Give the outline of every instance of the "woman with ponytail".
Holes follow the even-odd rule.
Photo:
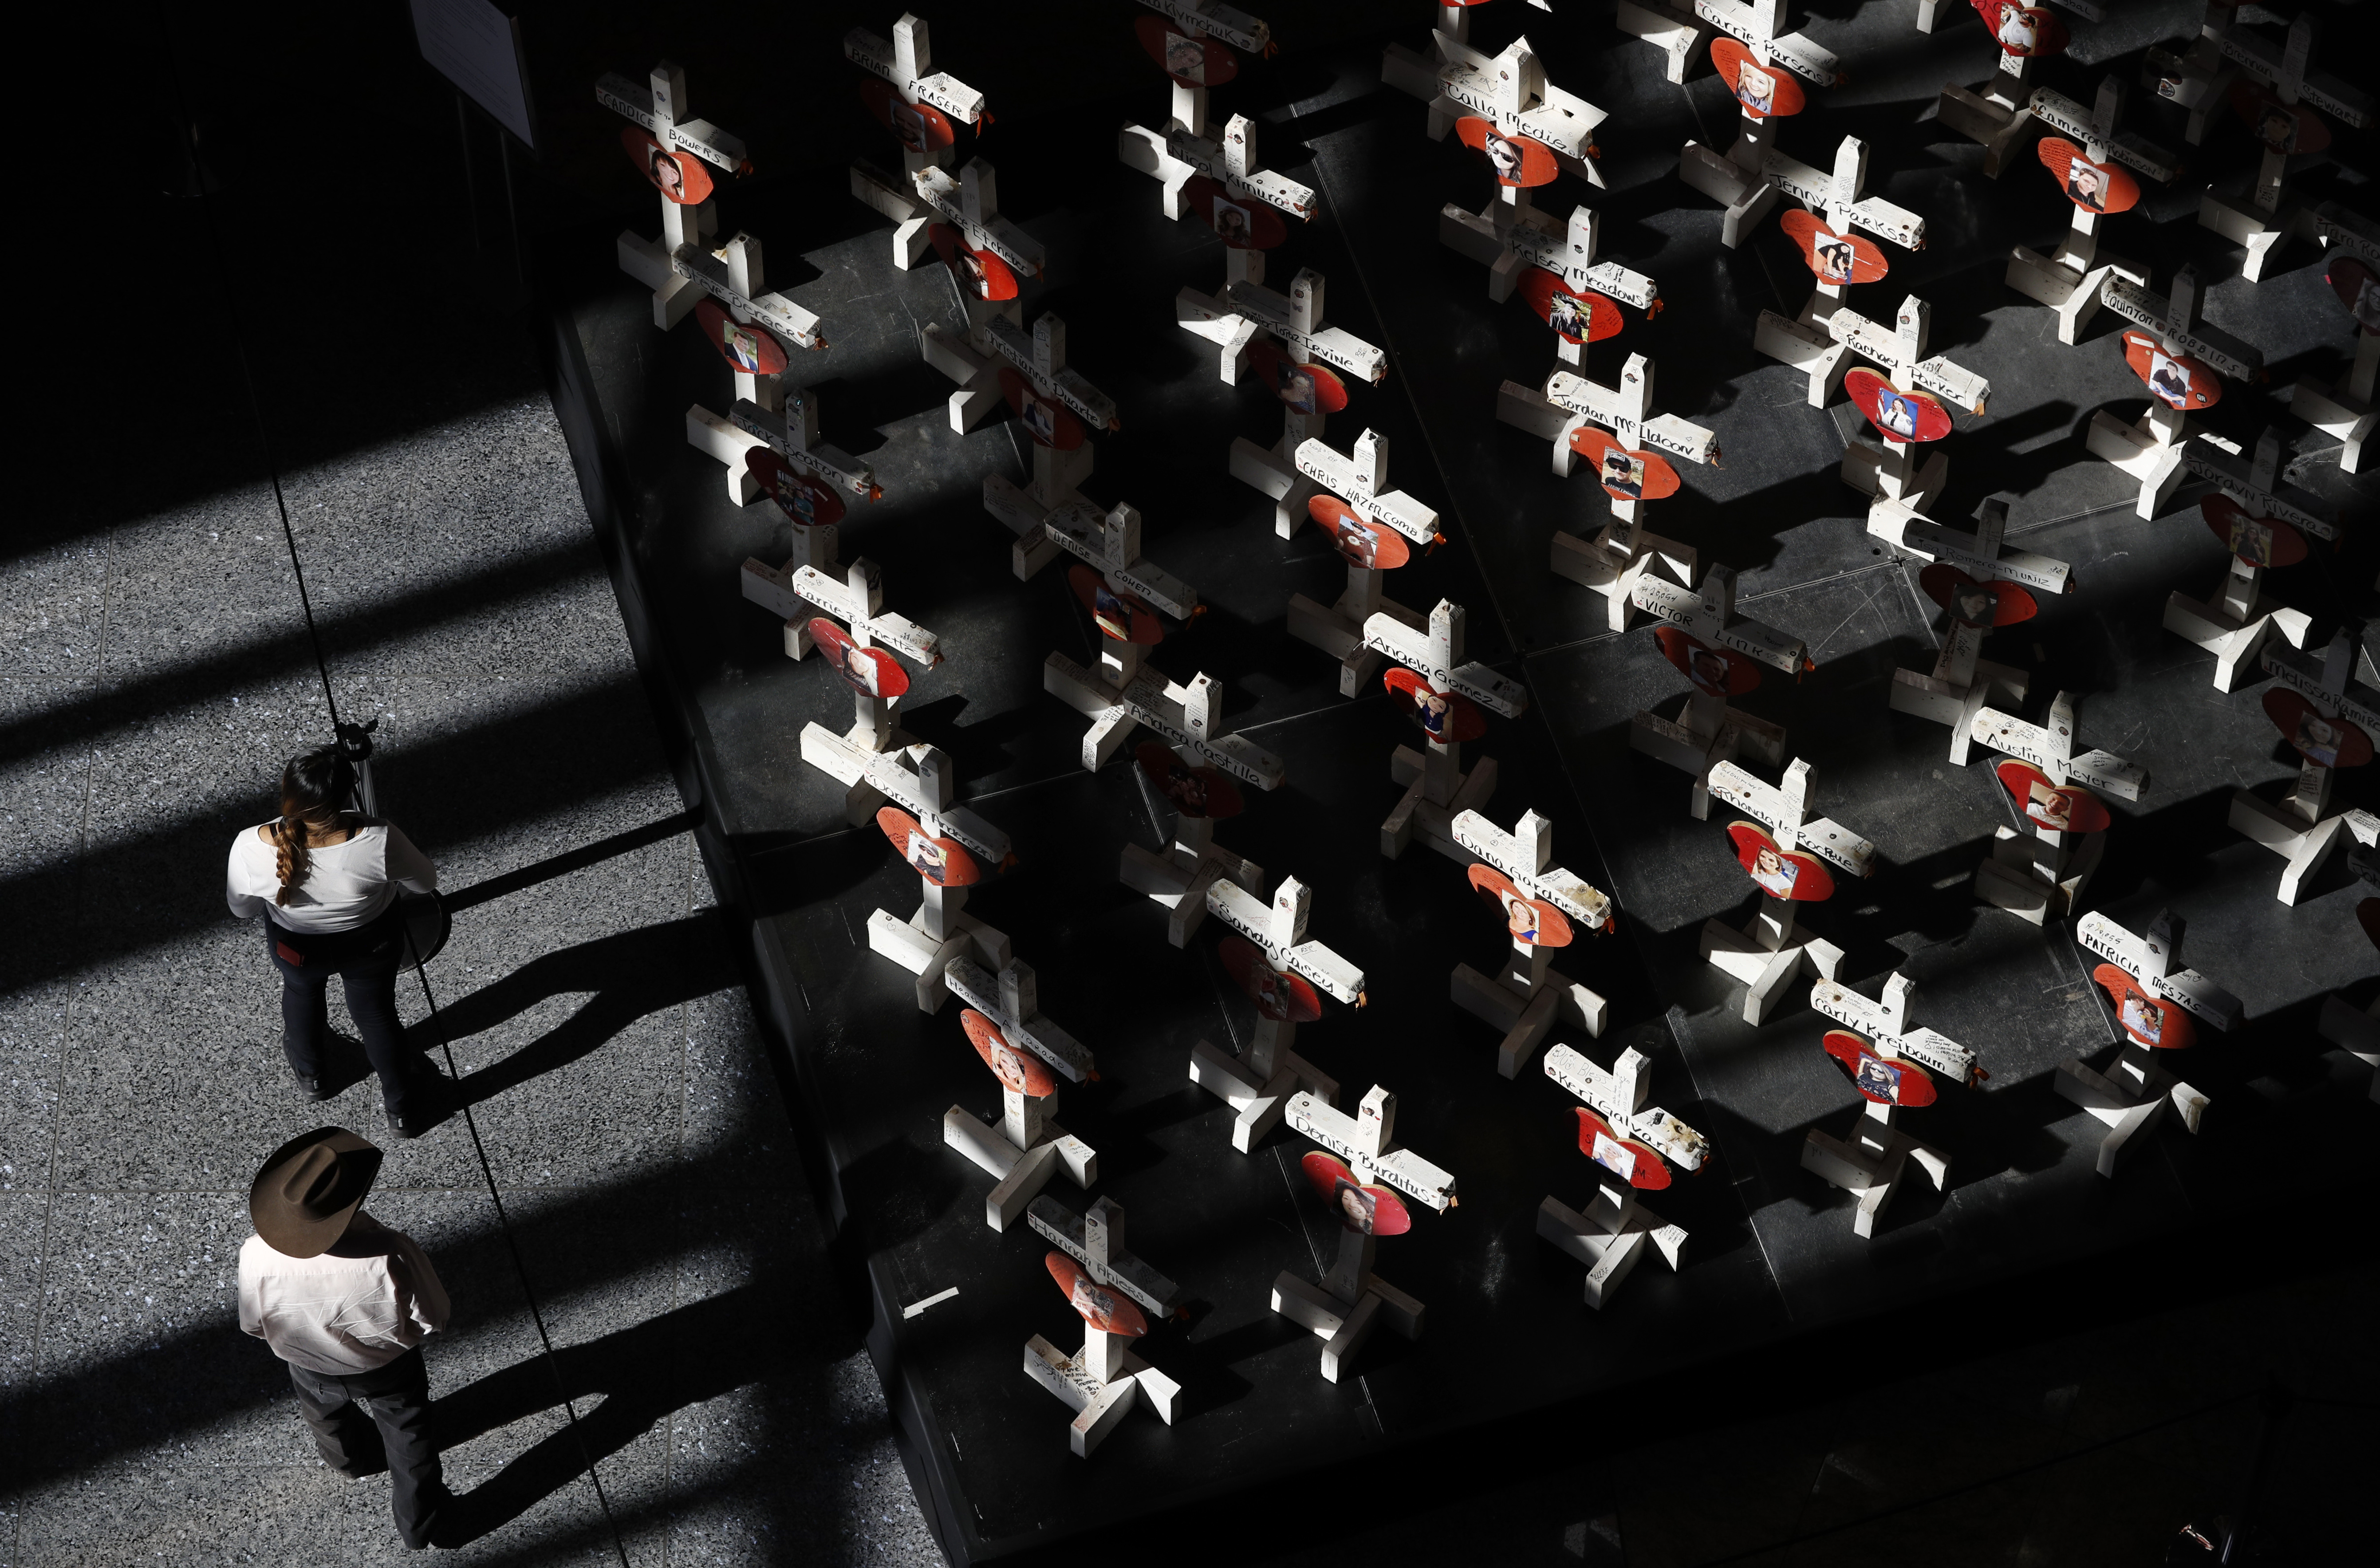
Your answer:
[[[263,918],[273,960],[283,978],[284,1050],[300,1089],[322,1100],[322,1051],[328,1033],[327,986],[334,974],[341,978],[346,1004],[381,1085],[389,1124],[398,1137],[415,1137],[436,1118],[440,1075],[405,1051],[394,992],[406,945],[398,892],[426,894],[436,889],[435,869],[399,829],[347,809],[356,784],[355,768],[335,745],[293,759],[282,773],[280,817],[237,835],[229,857],[226,902],[239,919]]]

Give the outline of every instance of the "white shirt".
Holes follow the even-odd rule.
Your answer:
[[[273,905],[281,890],[275,845],[250,827],[237,836],[228,859],[226,900],[235,918],[251,920],[270,909],[273,922],[301,933],[328,933],[358,929],[382,914],[399,889],[420,895],[436,888],[435,868],[398,828],[368,819],[351,819],[355,828],[348,839],[335,845],[309,847],[310,872],[285,906]]]
[[[451,1312],[448,1297],[427,1257],[408,1236],[382,1226],[358,1209],[344,1237],[328,1251],[312,1258],[291,1258],[252,1234],[243,1245],[239,1258],[239,1324],[244,1332],[264,1339],[278,1357],[319,1374],[357,1375],[383,1366],[444,1327]]]

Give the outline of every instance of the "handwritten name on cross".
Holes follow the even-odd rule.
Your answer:
[[[1414,542],[1428,544],[1438,539],[1438,515],[1402,491],[1386,491],[1389,439],[1367,428],[1354,444],[1352,456],[1341,453],[1318,438],[1301,443],[1293,457],[1299,472],[1346,502],[1350,509],[1367,520],[1392,529]]]
[[[1129,1251],[1125,1245],[1124,1209],[1107,1197],[1095,1200],[1084,1215],[1075,1215],[1050,1197],[1036,1197],[1026,1212],[1031,1227],[1075,1259],[1097,1284],[1122,1292],[1161,1319],[1172,1317],[1180,1306],[1183,1288]]]
[[[1411,1150],[1392,1144],[1397,1097],[1376,1084],[1362,1100],[1356,1116],[1350,1117],[1310,1091],[1300,1090],[1289,1100],[1286,1118],[1293,1129],[1339,1155],[1364,1180],[1390,1185],[1441,1213],[1457,1202],[1455,1177]]]
[[[1863,195],[1868,159],[1867,143],[1848,136],[1839,144],[1832,170],[1823,174],[1773,150],[1765,156],[1763,171],[1783,193],[1825,214],[1829,226],[1840,234],[1857,227],[1912,252],[1925,248],[1925,225],[1923,218],[1880,198]]]
[[[1439,96],[1494,124],[1501,134],[1526,136],[1550,148],[1568,168],[1599,188],[1605,183],[1594,164],[1593,130],[1608,116],[1605,110],[1548,82],[1541,58],[1523,35],[1492,58],[1440,33],[1433,33],[1433,44],[1440,58],[1436,83]]]
[[[1743,811],[1769,828],[1781,849],[1807,851],[1857,876],[1867,877],[1873,870],[1875,850],[1873,845],[1827,818],[1809,819],[1807,798],[1811,763],[1798,758],[1786,769],[1779,785],[1771,786],[1729,760],[1713,766],[1707,785],[1710,796]]]
[[[2345,718],[2373,736],[2380,736],[2380,690],[2355,678],[2359,662],[2367,676],[2374,670],[2373,662],[2342,628],[2320,656],[2280,644],[2268,643],[2262,653],[2262,667],[2281,684],[2303,696],[2327,718]]]
[[[2219,1029],[2228,1031],[2245,1013],[2242,1002],[2193,968],[2177,968],[2185,924],[2180,916],[2166,909],[2150,925],[2145,935],[2137,935],[2099,912],[2085,915],[2076,925],[2078,944],[2127,972],[2151,994],[2171,1002]]]
[[[1556,1045],[1546,1054],[1545,1074],[1624,1134],[1643,1140],[1671,1162],[1689,1172],[1698,1170],[1712,1153],[1707,1138],[1667,1111],[1648,1104],[1647,1057],[1633,1047],[1624,1049],[1609,1072],[1568,1045]]]
[[[1785,0],[1696,0],[1693,12],[1700,19],[1747,44],[1762,64],[1778,64],[1818,86],[1832,86],[1842,80],[1840,59],[1799,32],[1783,32],[1788,7]]]
[[[1607,387],[1570,371],[1555,371],[1546,388],[1548,401],[1613,433],[1623,445],[1652,447],[1700,464],[1715,464],[1721,456],[1715,432],[1671,414],[1651,414],[1655,372],[1653,363],[1641,354],[1633,354],[1624,365],[1617,387]]]
[[[1061,318],[1047,311],[1036,320],[1030,334],[1003,317],[994,316],[985,323],[986,335],[994,348],[1029,381],[1040,397],[1060,401],[1098,430],[1120,429],[1120,419],[1112,400],[1078,372],[1066,367],[1065,325]]]
[[[729,414],[735,427],[770,447],[790,465],[803,469],[829,485],[861,499],[875,500],[882,494],[868,464],[820,439],[818,405],[815,394],[806,389],[785,392],[782,414],[773,414],[752,400],[739,398]]]
[[[1516,717],[1527,708],[1526,688],[1475,661],[1461,663],[1464,610],[1443,599],[1431,611],[1427,632],[1417,630],[1387,613],[1374,613],[1364,624],[1365,644],[1423,675],[1438,692],[1456,691],[1506,717]]]
[[[1467,853],[1506,875],[1526,897],[1548,903],[1591,930],[1601,930],[1612,916],[1609,896],[1568,869],[1550,865],[1553,852],[1551,821],[1533,810],[1524,811],[1509,834],[1475,810],[1465,810],[1453,817],[1452,829],[1456,844]]]
[[[1233,115],[1220,140],[1209,138],[1201,130],[1177,124],[1166,134],[1166,154],[1178,164],[1217,181],[1231,194],[1245,200],[1260,201],[1301,220],[1312,218],[1316,199],[1313,189],[1261,166],[1257,150],[1257,126],[1245,115]]]
[[[934,747],[919,745],[872,755],[864,768],[865,782],[917,819],[929,836],[949,836],[992,868],[1008,860],[1012,846],[1007,834],[965,808],[949,804],[955,793],[949,757]]]
[[[663,61],[650,71],[645,88],[613,72],[601,76],[594,90],[599,103],[645,128],[665,149],[688,153],[732,174],[748,165],[748,159],[742,140],[704,120],[688,116],[685,71],[673,62]],[[624,232],[618,241],[623,268],[654,290],[654,323],[665,329],[675,325],[692,307],[693,298],[671,261],[684,246],[698,244],[710,212],[709,201],[686,205],[661,196],[662,232],[657,244]]]
[[[2278,44],[2235,23],[2218,35],[2221,52],[2249,76],[2271,88],[2283,103],[2309,103],[2354,128],[2363,128],[2374,122],[2374,100],[2332,74],[2309,70],[2313,44],[2313,22],[2311,15],[2301,15],[2293,21],[2284,43]]]
[[[2170,296],[2161,296],[2120,277],[2111,277],[2103,287],[2103,302],[2118,314],[2157,334],[2168,352],[2197,358],[2223,374],[2242,381],[2252,381],[2263,369],[2262,351],[2198,320],[2197,311],[2199,289],[2194,266],[2185,266],[2176,275]]]
[[[1978,509],[1972,531],[1958,531],[1927,518],[1913,518],[1904,527],[1903,545],[1937,562],[1952,565],[1977,581],[2007,580],[2053,594],[2070,593],[2075,589],[2070,564],[2025,552],[2002,550],[2008,511],[2005,502],[1985,501]]]
[[[1906,297],[1890,328],[1840,307],[1829,319],[1828,330],[1835,341],[1850,347],[1854,355],[1885,370],[1896,384],[1927,391],[1971,413],[1982,415],[1990,389],[1988,381],[1942,356],[1925,357],[1930,327],[1930,304],[1912,295]]]
[[[1907,975],[1897,970],[1885,981],[1881,1001],[1873,1001],[1836,980],[1822,978],[1814,983],[1810,1001],[1814,1009],[1864,1036],[1879,1053],[1906,1060],[1963,1085],[1975,1079],[1974,1052],[1927,1027],[1909,1027],[1907,1019],[1916,987]]]
[[[693,243],[683,244],[671,257],[673,271],[716,298],[740,324],[756,322],[803,348],[822,349],[827,346],[820,334],[820,318],[777,293],[763,291],[760,241],[747,233],[739,233],[715,250]],[[739,383],[759,379],[738,371]]]
[[[2339,528],[2336,514],[2325,516],[2290,498],[2280,481],[2282,445],[2279,429],[2269,426],[2260,436],[2253,456],[2242,462],[2234,444],[2210,432],[2203,432],[2181,447],[2183,466],[2193,475],[2211,483],[2243,508],[2252,518],[2276,519],[2326,541],[2338,538]],[[2294,492],[2306,501],[2320,504],[2319,500],[2304,491]]]
[[[1148,728],[1185,759],[1215,766],[1266,792],[1279,787],[1286,776],[1281,760],[1238,735],[1218,735],[1214,728],[1221,706],[1220,683],[1201,672],[1184,685],[1174,684],[1153,667],[1143,667],[1118,690],[1064,656],[1053,653],[1045,660],[1044,687],[1098,722],[1084,742],[1084,766],[1096,770],[1128,734],[1133,723]]]
[[[2028,103],[2029,111],[2035,119],[2078,141],[2094,163],[2119,162],[2161,184],[2168,184],[2183,172],[2179,156],[2142,137],[2117,128],[2124,103],[2124,83],[2113,76],[2103,79],[2093,107],[2086,111],[2080,103],[2050,88],[2036,89]]]
[[[1325,281],[1323,274],[1309,268],[1298,272],[1286,297],[1256,282],[1229,282],[1216,298],[1211,298],[1185,286],[1176,298],[1177,324],[1220,346],[1221,379],[1234,384],[1245,369],[1246,347],[1259,335],[1269,334],[1300,359],[1323,364],[1377,384],[1384,379],[1388,365],[1384,350],[1324,321]]]
[[[926,103],[969,125],[978,126],[984,112],[985,95],[947,73],[931,71],[929,34],[926,21],[905,12],[893,26],[893,38],[889,42],[863,28],[853,27],[843,39],[845,58],[890,83],[906,104]]]
[[[1670,623],[1706,646],[1730,649],[1787,673],[1798,673],[1809,661],[1805,643],[1758,622],[1734,619],[1735,570],[1716,565],[1706,571],[1700,592],[1678,587],[1648,574],[1639,578],[1631,597],[1635,605]]]
[[[2038,768],[2055,784],[2080,784],[2135,802],[2150,782],[2147,770],[2105,749],[2094,749],[2078,757],[2072,754],[2078,733],[2075,694],[2060,690],[2053,700],[2044,725],[2035,725],[1987,706],[1978,711],[1970,729],[1974,742]]]
[[[1020,1045],[1038,1056],[1070,1082],[1080,1084],[1098,1076],[1092,1052],[1040,1012],[1036,971],[1020,960],[1012,960],[996,977],[969,957],[953,957],[944,969],[945,986],[967,1005],[992,1020],[1009,1043]]]
[[[1363,972],[1321,942],[1306,939],[1312,895],[1309,888],[1293,877],[1284,879],[1269,904],[1226,879],[1208,883],[1207,896],[1208,910],[1257,946],[1277,972],[1293,971],[1339,1002],[1360,1005],[1365,995]]]

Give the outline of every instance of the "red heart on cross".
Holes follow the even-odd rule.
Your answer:
[[[1398,1194],[1384,1185],[1362,1183],[1347,1164],[1328,1153],[1314,1151],[1303,1157],[1300,1167],[1312,1187],[1330,1204],[1343,1227],[1358,1234],[1384,1236],[1406,1234],[1412,1228],[1411,1213]]]
[[[1671,1176],[1667,1165],[1657,1151],[1641,1140],[1621,1136],[1609,1122],[1589,1108],[1574,1107],[1578,1126],[1580,1150],[1591,1160],[1639,1190],[1661,1190],[1670,1185]]]
[[[2141,189],[2133,176],[2118,164],[2093,163],[2082,149],[2062,139],[2050,136],[2038,142],[2035,154],[2058,182],[2060,189],[2075,206],[2089,213],[2117,213],[2131,210],[2140,201]]]
[[[1529,898],[1504,873],[1481,862],[1470,866],[1468,875],[1470,884],[1502,913],[1508,935],[1518,944],[1552,949],[1571,945],[1574,936],[1564,913],[1548,903]]]
[[[1823,1040],[1823,1050],[1847,1072],[1856,1091],[1872,1102],[1913,1108],[1934,1103],[1938,1094],[1930,1075],[1914,1064],[1876,1054],[1866,1040],[1846,1030],[1828,1030]]]
[[[1817,902],[1829,897],[1834,890],[1831,875],[1825,864],[1804,852],[1783,850],[1766,828],[1755,823],[1739,821],[1730,825],[1727,831],[1735,846],[1739,862],[1766,894],[1782,900]]]
[[[1127,1337],[1140,1337],[1148,1333],[1148,1324],[1137,1307],[1120,1294],[1099,1285],[1071,1256],[1053,1250],[1045,1255],[1045,1267],[1079,1316],[1094,1330]]]
[[[929,836],[917,820],[897,807],[882,807],[876,814],[877,824],[912,869],[939,887],[963,887],[980,881],[980,868],[965,847],[948,837]]]
[[[1041,1061],[1010,1044],[998,1026],[989,1017],[971,1008],[962,1010],[961,1022],[967,1038],[982,1060],[1006,1089],[1040,1099],[1057,1092],[1057,1080]]]
[[[1594,465],[1597,477],[1609,495],[1617,500],[1648,500],[1664,498],[1678,492],[1681,481],[1675,468],[1657,454],[1625,448],[1608,432],[1588,425],[1571,437],[1570,449]]]
[[[2029,763],[2011,759],[2001,761],[1995,771],[1999,781],[2026,820],[2053,832],[2097,833],[2110,827],[2113,820],[2106,806],[2094,793],[2079,786],[2054,784],[2045,774]]]

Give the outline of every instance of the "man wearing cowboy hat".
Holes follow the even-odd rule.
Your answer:
[[[352,1478],[388,1467],[395,1525],[407,1548],[425,1548],[450,1498],[429,1428],[429,1388],[419,1343],[448,1322],[449,1300],[429,1259],[411,1239],[373,1221],[360,1208],[383,1159],[380,1149],[344,1128],[323,1127],[286,1143],[265,1162],[251,1187],[250,1212],[256,1234],[242,1246],[239,1260],[239,1315],[242,1331],[263,1339],[288,1367],[301,1411],[326,1465]]]

